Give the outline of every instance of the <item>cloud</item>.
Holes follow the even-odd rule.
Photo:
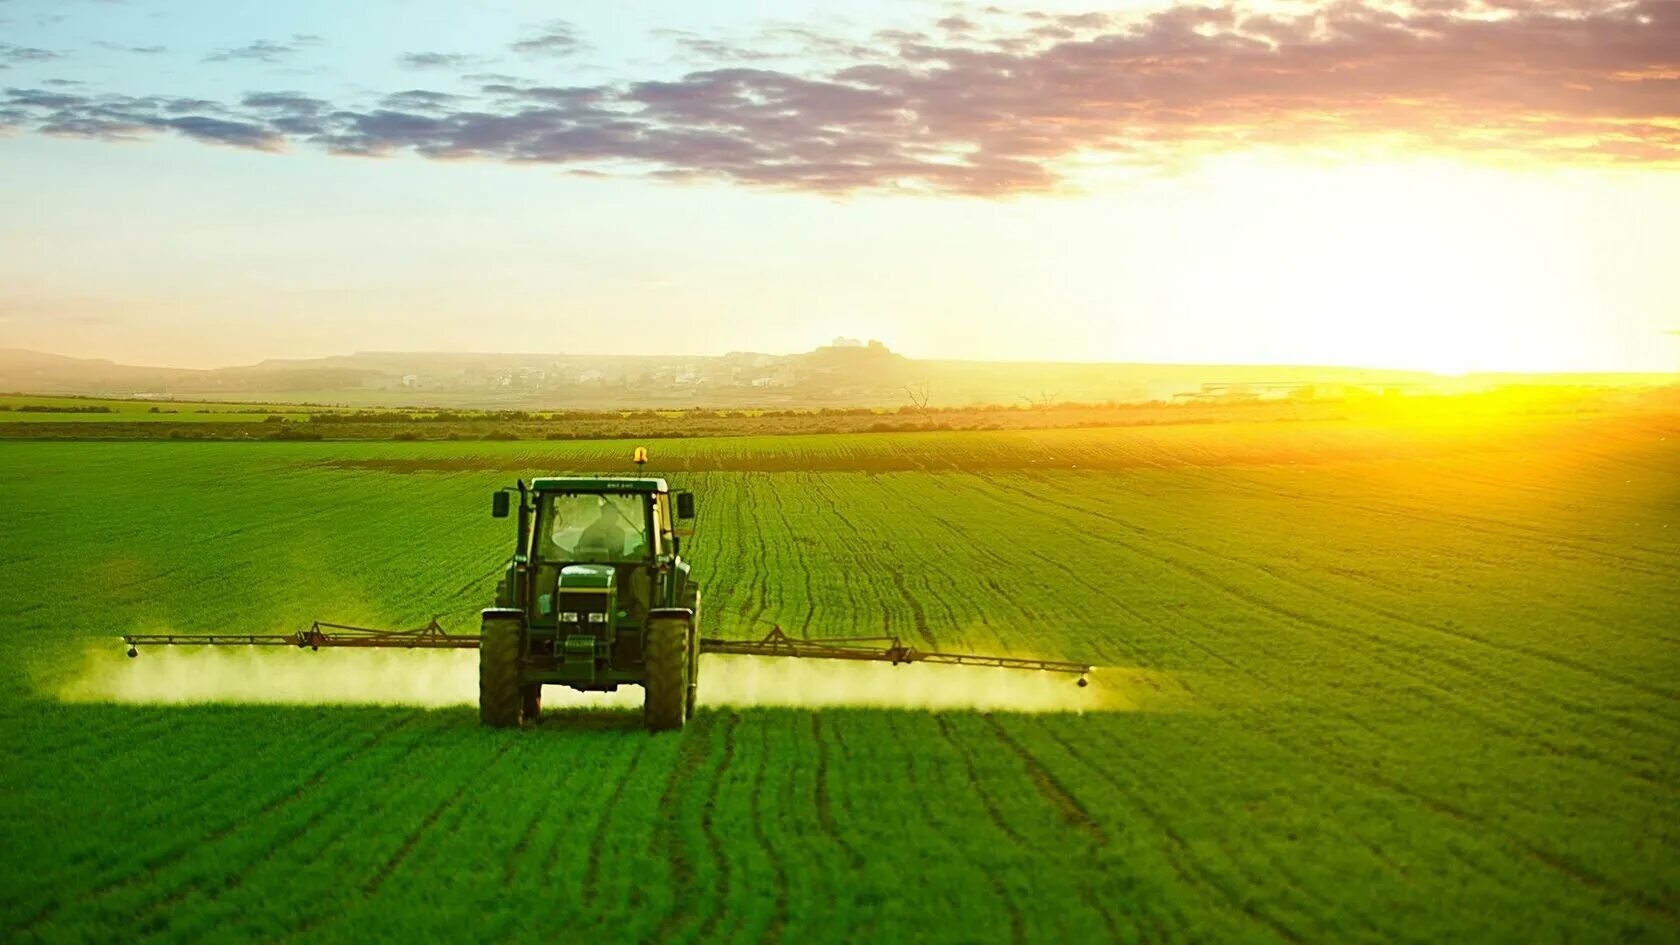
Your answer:
[[[106,50],[144,55],[155,55],[167,52],[167,47],[160,45],[135,46],[104,41],[96,41],[93,45]]]
[[[189,115],[184,117],[168,119],[162,122],[163,126],[203,142],[264,150],[276,150],[282,145],[284,137],[264,125],[247,122],[231,121],[198,115]]]
[[[254,61],[269,63],[277,63],[296,54],[303,47],[321,44],[323,38],[314,34],[293,34],[289,41],[256,40],[244,46],[220,50],[205,57],[206,62]]]
[[[225,62],[245,60],[275,63],[297,52],[296,46],[264,40],[259,40],[241,47],[223,50],[206,56],[204,61],[213,62]]]
[[[782,58],[782,54],[765,49],[755,49],[751,47],[701,35],[689,31],[668,29],[659,29],[652,32],[654,36],[670,40],[685,52],[705,60],[739,62],[758,61]]]
[[[555,56],[568,56],[581,50],[583,46],[570,23],[560,20],[554,20],[544,25],[539,34],[531,38],[512,43],[509,48],[515,52],[526,55]]]
[[[274,150],[287,140],[345,154],[468,158],[566,166],[572,172],[641,173],[664,179],[713,178],[746,185],[831,193],[895,189],[987,196],[1062,188],[1073,161],[1156,168],[1210,154],[1259,147],[1328,149],[1386,147],[1528,161],[1680,165],[1680,7],[1678,0],[1418,0],[1406,8],[1381,0],[1340,0],[1305,13],[1286,14],[1230,5],[1176,7],[1138,18],[1040,13],[975,15],[942,28],[943,40],[913,31],[877,39],[866,51],[830,36],[822,66],[770,68],[749,58],[675,76],[595,86],[547,86],[495,75],[470,98],[414,89],[358,106],[278,93],[249,96],[233,107],[193,102],[190,115],[214,120],[180,125],[182,101],[9,89],[0,105],[9,122],[55,133],[115,137],[168,131],[227,145]],[[532,49],[576,49],[576,38],[552,25]]]
[[[390,94],[381,99],[381,106],[388,109],[416,111],[447,111],[461,106],[467,99],[458,95],[433,91],[416,89]]]
[[[399,64],[407,68],[418,69],[455,69],[473,66],[483,61],[478,57],[470,55],[427,51],[406,53],[398,57]]]
[[[25,63],[54,61],[64,58],[62,53],[38,48],[17,46],[4,43],[0,43],[0,63]]]
[[[0,98],[0,114],[14,115],[22,111],[34,129],[47,134],[113,140],[127,140],[154,133],[173,132],[201,142],[249,149],[273,151],[282,149],[288,136],[270,121],[238,115],[218,103],[198,99],[149,96],[91,95],[9,87]]]

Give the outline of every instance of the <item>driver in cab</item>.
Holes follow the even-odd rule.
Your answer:
[[[601,502],[596,520],[585,528],[578,542],[579,550],[603,551],[615,557],[639,550],[640,540],[636,541],[639,548],[627,550],[626,545],[632,529],[628,528],[621,512],[613,502]],[[639,530],[635,530],[639,540]]]

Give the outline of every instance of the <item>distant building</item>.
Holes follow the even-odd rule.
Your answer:
[[[842,336],[837,336],[832,340],[831,347],[840,348],[856,348],[863,347],[863,342],[855,338],[850,338]]]

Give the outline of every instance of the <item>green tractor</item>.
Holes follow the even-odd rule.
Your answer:
[[[651,730],[680,730],[695,711],[700,654],[909,664],[921,662],[1076,674],[1081,687],[1093,666],[1080,662],[920,650],[891,635],[794,638],[776,626],[760,639],[700,637],[701,592],[679,552],[684,531],[675,523],[694,519],[694,494],[671,491],[663,478],[556,476],[518,482],[493,494],[492,516],[508,518],[518,497],[515,549],[496,591],[495,605],[482,611],[480,633],[450,633],[434,618],[424,626],[401,631],[318,621],[297,632],[130,633],[122,636],[132,658],[141,646],[286,646],[314,651],[327,648],[479,649],[479,717],[488,727],[517,728],[538,718],[544,685],[564,685],[580,691],[613,691],[623,684],[643,686],[645,723]],[[647,459],[646,449],[637,448],[633,460],[639,468]]]
[[[623,685],[642,685],[646,725],[653,730],[681,729],[695,708],[700,646],[700,590],[680,552],[678,521],[695,517],[692,492],[672,493],[663,478],[547,477],[500,490],[493,495],[492,515],[508,518],[513,497],[518,499],[515,551],[498,586],[494,607],[483,610],[479,650],[479,697],[481,721],[492,727],[517,727],[538,717],[543,685],[564,685],[582,691],[612,691]]]

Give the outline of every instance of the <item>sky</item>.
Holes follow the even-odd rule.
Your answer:
[[[838,335],[877,338],[913,358],[1327,364],[1461,371],[1672,371],[1680,361],[1680,324],[1680,1],[1342,0],[1332,3],[818,3],[327,0],[0,0],[0,345],[136,363],[202,367],[370,350],[703,354],[805,351]]]

